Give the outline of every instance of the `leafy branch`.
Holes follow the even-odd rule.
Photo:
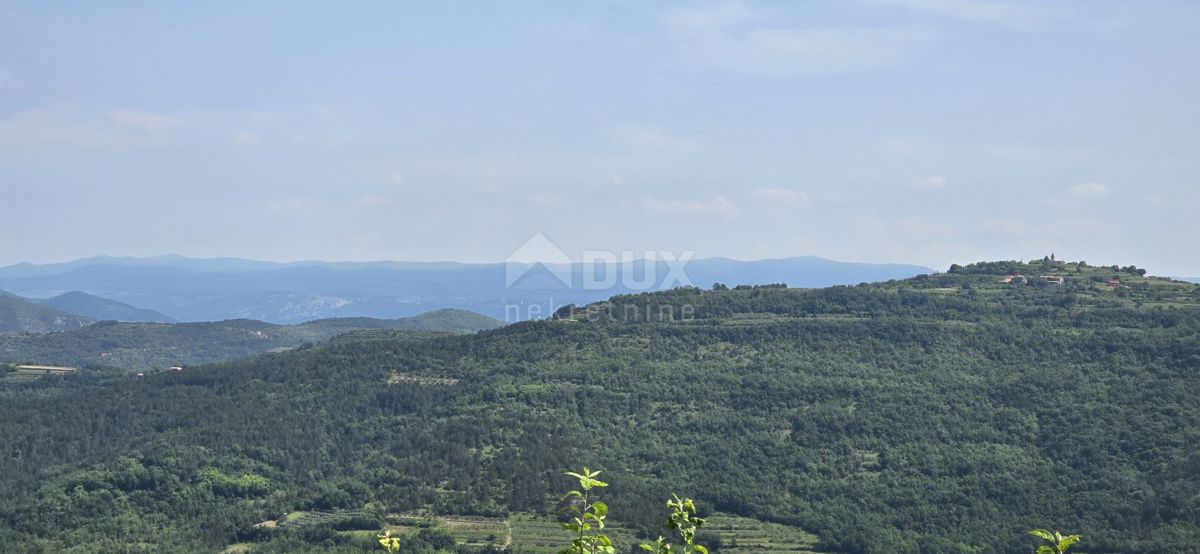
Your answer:
[[[378,541],[387,552],[398,552],[400,548],[400,541],[398,537],[392,537],[390,529],[383,534],[377,535]]]
[[[604,502],[591,500],[591,489],[609,486],[596,478],[601,473],[585,467],[579,472],[569,472],[565,474],[577,478],[579,482],[579,489],[569,491],[563,498],[572,500],[569,510],[573,513],[571,520],[562,524],[563,528],[576,534],[570,546],[562,550],[559,554],[615,554],[615,549],[610,538],[603,533],[608,510],[607,506]]]
[[[1039,538],[1049,544],[1041,544],[1036,551],[1036,554],[1065,554],[1070,547],[1081,539],[1081,535],[1069,535],[1064,537],[1057,531],[1052,532],[1042,529],[1036,529],[1027,532],[1028,534]]]
[[[677,495],[672,494],[673,498],[667,501],[667,507],[671,510],[671,514],[664,525],[665,529],[677,531],[683,542],[682,554],[694,553],[708,554],[707,547],[694,543],[696,532],[705,522],[704,518],[697,517],[696,510],[693,500],[689,498],[680,499]],[[673,546],[669,540],[660,535],[654,544],[642,543],[640,546],[643,550],[657,554],[670,554]]]

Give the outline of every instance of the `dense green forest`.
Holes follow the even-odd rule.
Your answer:
[[[479,334],[425,337],[361,331],[312,348],[112,383],[76,376],[8,394],[0,412],[0,552],[222,552],[357,552],[379,548],[373,537],[381,528],[408,529],[402,551],[454,550],[454,537],[441,526],[403,523],[453,517],[503,521],[554,520],[566,468],[586,465],[606,471],[604,498],[629,536],[656,537],[670,492],[694,497],[702,513],[748,518],[815,536],[803,551],[860,553],[1029,553],[1028,528],[1053,527],[1085,535],[1078,551],[1153,554],[1197,552],[1200,541],[1200,286],[1148,278],[1138,269],[1045,261],[976,264],[903,281],[809,290],[777,286],[692,289],[628,296]],[[456,547],[486,551],[507,547],[502,540],[492,546]]]
[[[115,367],[130,370],[155,370],[175,366],[226,361],[266,352],[286,350],[325,340],[337,335],[360,329],[391,329],[407,331],[437,331],[453,333],[472,332],[500,327],[500,321],[476,313],[452,309],[443,309],[401,319],[387,320],[368,318],[333,318],[292,325],[278,325],[252,320],[237,320],[191,323],[136,323],[105,321],[68,332],[52,333],[0,333],[0,363],[65,364],[75,366]]]

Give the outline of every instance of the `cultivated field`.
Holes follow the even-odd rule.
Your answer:
[[[4,373],[0,373],[6,380],[14,382],[28,381],[51,375],[66,375],[77,371],[75,367],[36,365],[15,365],[15,370]]]

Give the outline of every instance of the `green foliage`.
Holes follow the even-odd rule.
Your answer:
[[[1072,535],[1064,536],[1058,531],[1051,532],[1043,529],[1029,530],[1027,534],[1040,538],[1045,544],[1040,545],[1036,550],[1036,554],[1065,554],[1071,546],[1082,539],[1080,535]]]
[[[705,520],[697,516],[697,511],[693,500],[689,498],[680,499],[676,494],[666,504],[671,513],[664,526],[667,530],[677,532],[683,544],[679,552],[686,553],[709,554],[707,547],[695,543],[697,530],[704,525]],[[659,535],[653,545],[644,543],[640,545],[643,550],[657,554],[671,554],[673,545],[670,540]]]
[[[570,514],[570,521],[562,523],[563,529],[572,532],[575,536],[570,546],[560,551],[560,554],[614,554],[615,550],[611,539],[607,534],[603,533],[608,512],[607,506],[604,502],[592,500],[591,491],[596,488],[607,487],[607,483],[597,480],[600,471],[591,471],[586,466],[579,472],[569,472],[565,474],[578,479],[579,489],[569,491],[563,498],[569,502],[567,509]]]
[[[389,552],[398,552],[400,549],[400,538],[391,536],[391,531],[384,531],[386,532],[377,536],[379,542],[384,549]]]

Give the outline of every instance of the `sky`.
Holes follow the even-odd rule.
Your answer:
[[[539,232],[572,256],[588,250],[693,252],[695,257],[768,258],[813,255],[847,261],[918,263],[936,268],[987,259],[1057,258],[1144,267],[1163,275],[1200,275],[1200,32],[1200,2],[869,0],[680,3],[631,1],[531,2],[7,2],[0,7],[0,264],[60,261],[95,255],[234,256],[270,260],[501,261]]]

